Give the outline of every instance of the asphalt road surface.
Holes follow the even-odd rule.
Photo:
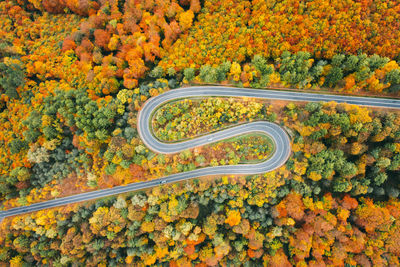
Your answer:
[[[148,100],[140,111],[138,118],[138,129],[140,137],[149,148],[155,152],[168,154],[211,143],[231,137],[252,132],[259,132],[267,134],[273,141],[275,149],[271,157],[262,163],[225,166],[209,167],[171,175],[150,181],[134,183],[126,185],[74,195],[10,209],[5,211],[0,211],[0,221],[5,217],[26,213],[63,205],[91,200],[104,197],[152,187],[166,183],[172,183],[197,177],[208,175],[253,174],[264,173],[275,169],[283,165],[291,154],[290,139],[284,130],[276,124],[262,121],[243,124],[193,139],[177,143],[162,143],[154,137],[150,126],[153,113],[160,105],[175,99],[194,97],[222,96],[231,97],[247,97],[294,101],[328,102],[332,101],[365,106],[400,109],[400,100],[380,98],[360,97],[318,94],[268,90],[207,86],[205,87],[192,87],[172,90]]]

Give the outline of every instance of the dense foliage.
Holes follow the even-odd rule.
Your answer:
[[[200,5],[198,0],[186,1],[181,1],[181,5],[175,0],[141,1],[129,0],[127,1],[107,1],[101,5],[97,13],[90,15],[88,19],[80,25],[79,30],[64,40],[63,45],[63,51],[73,49],[80,60],[91,64],[91,69],[87,74],[89,80],[93,81],[94,86],[89,88],[89,96],[94,97],[116,93],[120,88],[120,84],[129,89],[135,88],[138,84],[138,80],[144,77],[149,65],[161,56],[162,51],[170,46],[178,37],[182,33],[186,32],[191,26],[195,13],[199,11]]]
[[[83,192],[147,180],[204,167],[258,162],[267,159],[275,147],[265,135],[250,134],[169,155],[155,154],[144,145],[137,133],[137,113],[147,99],[177,87],[193,84],[224,84],[255,88],[284,87],[354,93],[398,96],[400,91],[399,40],[400,3],[393,0],[304,1],[222,0],[0,0],[0,201],[3,209]],[[256,176],[205,177],[176,184],[159,186],[149,190],[4,219],[0,229],[0,265],[23,266],[140,266],[144,265],[175,266],[307,266],[399,266],[400,176],[400,115],[397,111],[373,109],[338,103],[293,103],[267,100],[211,97],[187,99],[166,103],[155,112],[152,122],[155,136],[164,141],[179,141],[249,121],[266,120],[280,124],[291,136],[293,153],[285,165],[272,172]]]
[[[215,83],[225,80],[224,75],[218,75],[221,71],[227,73],[230,67],[223,71],[220,66],[235,62],[230,69],[231,80],[238,82],[239,78],[245,87],[251,84],[256,87],[275,86],[283,86],[305,88],[313,87],[317,89],[332,87],[344,92],[366,91],[372,93],[398,93],[400,77],[400,70],[398,64],[390,59],[398,59],[400,50],[398,34],[400,4],[395,1],[382,2],[378,1],[347,1],[345,5],[341,2],[317,1],[300,2],[296,1],[223,1],[207,0],[192,29],[176,41],[158,64],[165,74],[174,71],[182,71],[188,80],[192,79],[192,68],[200,73],[200,82]],[[260,58],[272,65],[262,70],[257,68],[260,62]],[[202,68],[218,67],[215,71],[203,69],[210,75],[201,76]],[[272,79],[267,78],[273,69],[277,70]],[[249,67],[250,59],[254,59]]]
[[[261,102],[231,98],[227,99],[221,98],[208,98],[204,99],[188,99],[168,104],[158,109],[153,118],[153,129],[155,134],[160,140],[169,141],[175,141],[194,137],[203,134],[218,130],[225,126],[235,123],[253,120],[264,120],[275,121],[277,115],[271,111],[271,107],[265,106]]]
[[[235,265],[247,264],[275,266],[308,265],[354,265],[369,266],[399,264],[398,236],[399,232],[399,201],[393,199],[385,203],[377,202],[363,198],[357,200],[347,195],[337,199],[328,193],[319,198],[303,197],[297,193],[287,191],[287,187],[282,187],[288,172],[278,171],[266,175],[232,179],[227,177],[210,182],[196,180],[178,185],[159,187],[147,192],[123,197],[103,199],[87,206],[45,211],[9,219],[3,222],[0,240],[1,244],[0,259],[16,265],[48,264],[62,266],[73,263],[84,266],[153,265],[162,263],[177,266],[196,264],[200,266]]]
[[[243,0],[206,0],[197,21],[187,34],[178,40],[166,54],[162,66],[168,65],[180,68],[193,67],[199,67],[206,64],[219,64],[227,60],[241,62],[254,55],[260,53],[265,57],[278,57],[286,50],[295,53],[302,51],[310,52],[318,58],[331,58],[337,53],[356,54],[360,52],[396,58],[400,51],[400,40],[397,34],[399,27],[400,15],[400,4],[396,0],[383,1],[364,1],[350,0],[345,2],[337,1],[305,1],[287,0],[283,1]]]
[[[295,104],[290,104],[286,107],[287,121],[296,132],[292,147],[294,154],[293,158],[289,160],[287,166],[296,175],[290,182],[295,190],[303,195],[320,194],[326,192],[348,192],[354,196],[369,194],[380,196],[386,195],[397,198],[400,192],[398,180],[400,167],[400,151],[399,146],[400,134],[399,121],[400,117],[398,113],[382,113],[378,112],[372,113],[366,108],[344,104],[337,104],[332,102],[323,104],[311,103],[300,109]]]
[[[307,52],[299,52],[295,54],[285,51],[280,57],[276,58],[271,62],[259,54],[255,55],[249,63],[246,63],[242,66],[237,62],[226,61],[217,66],[204,65],[197,69],[192,67],[183,69],[183,83],[200,83],[213,84],[218,83],[231,84],[240,86],[257,88],[268,87],[285,87],[318,90],[325,90],[328,88],[335,91],[349,93],[389,94],[398,95],[400,91],[400,67],[397,62],[388,58],[376,55],[368,56],[366,54],[352,55],[336,54],[329,60],[322,59],[316,60]],[[162,67],[158,66],[154,70]]]
[[[55,210],[48,214],[44,212],[8,219],[4,224],[2,259],[16,262],[65,264],[82,260],[84,265],[99,264],[129,264],[141,262],[148,265],[164,262],[180,265],[188,261],[213,266],[221,262],[234,265],[244,262],[278,264],[329,264],[374,265],[396,263],[400,255],[393,242],[397,242],[397,228],[399,184],[399,117],[396,113],[383,113],[345,104],[327,103],[313,103],[298,105],[289,102],[284,108],[277,120],[292,129],[294,154],[286,166],[276,171],[260,176],[196,180],[177,185],[158,187],[150,191],[125,198],[118,197],[99,201],[90,206],[71,211]],[[186,151],[179,156],[180,162],[176,167],[178,171],[190,170],[190,161],[203,166],[201,151]],[[164,175],[172,170],[161,170],[162,163],[174,164],[175,159],[160,155],[150,160],[145,166]],[[222,102],[220,112],[229,112],[229,100],[211,99]],[[183,107],[191,101],[186,100],[172,104],[171,108]],[[178,111],[172,119],[179,121],[187,113]],[[247,105],[251,106],[257,104],[266,107],[266,103],[248,101]],[[211,126],[221,126],[216,120]],[[198,101],[206,106],[208,101]],[[222,151],[217,145],[214,150]]]

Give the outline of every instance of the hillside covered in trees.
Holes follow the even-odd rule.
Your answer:
[[[136,116],[147,99],[176,88],[194,85],[215,84],[257,88],[270,88],[398,97],[400,93],[400,2],[393,0],[304,1],[214,0],[5,0],[0,2],[0,208],[7,209],[79,193],[148,180],[205,167],[260,162],[269,157],[275,148],[265,135],[249,134],[168,155],[154,153],[139,139]],[[21,266],[263,266],[398,266],[400,254],[400,112],[395,110],[362,107],[349,104],[281,101],[249,98],[208,97],[183,99],[166,103],[155,112],[151,123],[156,137],[164,142],[176,142],[251,121],[264,120],[279,124],[289,133],[292,143],[292,153],[285,165],[271,172],[258,175],[198,177],[181,183],[158,186],[152,189],[6,218],[0,224],[0,265]]]

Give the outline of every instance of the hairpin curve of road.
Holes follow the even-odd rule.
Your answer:
[[[222,140],[227,138],[252,132],[261,132],[270,136],[273,141],[275,148],[274,152],[269,159],[260,163],[210,167],[175,174],[144,182],[132,183],[127,185],[78,194],[15,208],[0,212],[0,220],[6,217],[79,202],[85,201],[152,187],[166,183],[171,183],[202,176],[209,175],[236,174],[255,174],[268,172],[280,167],[286,162],[291,152],[290,141],[289,137],[283,129],[276,124],[263,121],[253,122],[236,126],[220,131],[179,143],[162,143],[153,136],[150,124],[153,113],[159,106],[176,99],[192,97],[209,97],[213,96],[228,97],[242,97],[297,101],[322,102],[334,101],[340,103],[346,103],[365,106],[400,109],[400,100],[382,98],[346,96],[282,91],[212,86],[197,86],[171,90],[150,99],[145,103],[138,115],[138,132],[144,143],[152,150],[158,153],[174,153],[191,148]]]

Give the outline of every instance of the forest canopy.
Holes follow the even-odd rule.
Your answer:
[[[399,1],[357,0],[338,1],[183,0],[0,0],[0,205],[3,210],[65,196],[153,179],[201,168],[262,162],[277,149],[266,135],[249,134],[168,155],[152,152],[139,137],[137,114],[148,99],[179,87],[210,84],[263,89],[267,88],[375,96],[398,97],[400,93],[400,46],[399,27],[400,5]],[[0,265],[23,266],[240,266],[399,266],[400,188],[400,113],[396,110],[372,108],[339,103],[295,102],[246,98],[208,97],[184,99],[165,103],[155,111],[152,122],[154,136],[165,142],[176,142],[252,121],[263,120],[279,124],[291,137],[292,154],[285,165],[271,172],[258,175],[199,177],[179,183],[162,185],[146,190],[5,218],[0,227]]]

